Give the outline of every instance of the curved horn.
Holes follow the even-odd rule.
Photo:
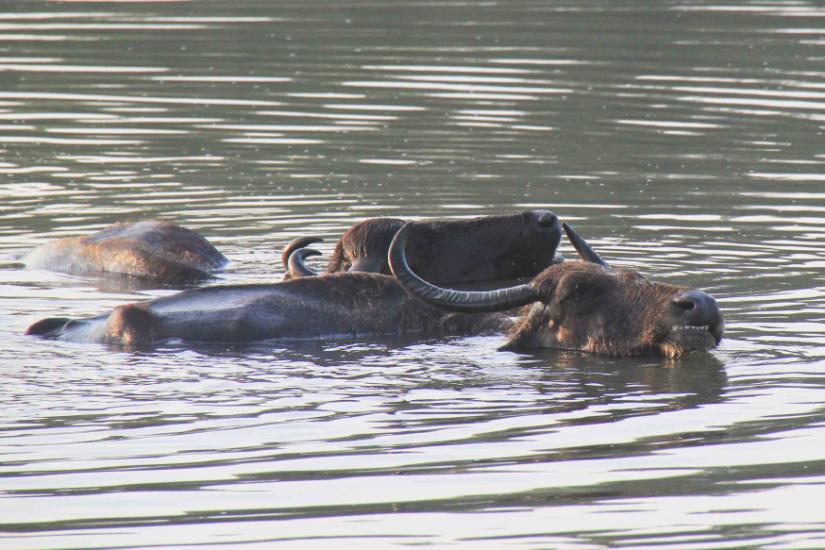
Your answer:
[[[489,291],[464,291],[440,288],[423,280],[410,269],[404,251],[412,224],[406,223],[396,234],[391,244],[388,259],[391,271],[408,294],[431,305],[450,311],[469,313],[479,313],[503,311],[537,301],[539,297],[535,289],[526,284]]]
[[[308,257],[321,255],[321,252],[313,249],[303,248],[298,248],[289,256],[288,263],[288,272],[292,278],[298,278],[310,276],[316,276],[319,274],[304,264],[304,260]]]
[[[302,237],[294,239],[287,245],[282,253],[282,264],[285,270],[289,272],[289,260],[294,251],[305,247],[311,244],[324,241],[320,237],[310,236]],[[317,275],[320,273],[312,272],[312,275]]]
[[[595,263],[610,268],[609,264],[602,259],[583,238],[576,233],[569,224],[565,223],[562,224],[565,232],[569,240],[583,260],[591,263]]]

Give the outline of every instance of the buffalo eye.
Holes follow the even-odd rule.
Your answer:
[[[602,278],[584,277],[579,277],[564,282],[561,286],[557,300],[559,304],[571,304],[575,306],[590,305],[594,305],[607,290],[608,286],[608,282]]]

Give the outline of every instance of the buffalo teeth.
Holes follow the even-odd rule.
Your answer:
[[[706,325],[673,325],[673,331],[688,331],[705,332],[709,331],[710,326]]]

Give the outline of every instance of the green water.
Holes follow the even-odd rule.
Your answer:
[[[811,2],[369,2],[9,2],[0,7],[0,366],[5,374],[0,396],[0,545],[11,548],[237,546],[341,547],[444,546],[549,548],[762,546],[815,547],[825,544],[823,515],[825,343],[825,68],[825,10]],[[728,335],[714,355],[674,363],[651,359],[618,360],[549,351],[524,355],[496,351],[502,336],[402,342],[332,342],[290,350],[268,344],[240,348],[166,346],[150,354],[134,354],[22,336],[25,327],[44,316],[92,316],[116,305],[171,292],[115,288],[88,278],[20,269],[19,255],[54,237],[89,233],[115,221],[159,217],[199,230],[232,260],[222,284],[280,280],[280,249],[298,234],[322,235],[325,256],[346,227],[370,216],[458,217],[517,211],[549,207],[578,228],[612,264],[636,267],[652,278],[693,285],[715,294],[725,314]]]

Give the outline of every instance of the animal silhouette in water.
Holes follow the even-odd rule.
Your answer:
[[[77,274],[118,275],[166,284],[181,284],[201,281],[211,278],[215,272],[224,267],[229,261],[202,236],[191,230],[166,221],[147,220],[136,222],[119,222],[89,236],[64,238],[49,242],[35,249],[23,259],[28,268],[50,270]]]

